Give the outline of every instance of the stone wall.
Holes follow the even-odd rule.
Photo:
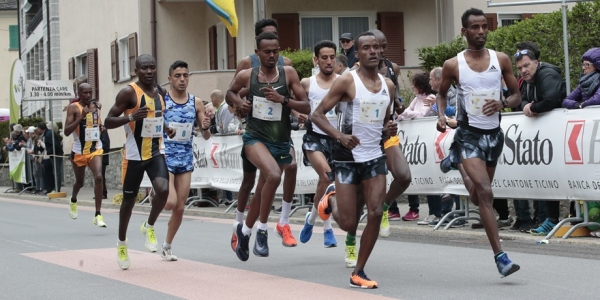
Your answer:
[[[112,149],[109,155],[109,164],[106,170],[105,178],[107,189],[118,189],[122,188],[121,181],[122,153],[121,149]],[[63,187],[70,187],[74,184],[75,180],[72,165],[68,159],[64,159],[64,180]],[[92,171],[87,168],[84,186],[87,187],[93,187]],[[69,192],[69,189],[63,190]]]

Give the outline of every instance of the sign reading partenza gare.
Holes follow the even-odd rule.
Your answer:
[[[25,92],[23,96],[25,101],[55,100],[66,100],[75,98],[75,94],[73,88],[73,82],[66,80],[55,80],[43,81],[27,80],[25,83]]]

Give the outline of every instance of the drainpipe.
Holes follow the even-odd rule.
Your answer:
[[[152,0],[151,3],[151,46],[152,56],[157,60],[157,46],[156,39],[157,41],[156,34],[156,22],[157,24],[156,17],[156,0]]]

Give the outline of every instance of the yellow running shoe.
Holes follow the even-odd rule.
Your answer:
[[[346,267],[349,268],[355,268],[356,266],[357,261],[356,246],[350,246],[346,245],[346,254],[345,259]]]
[[[107,227],[104,221],[103,220],[103,216],[101,215],[97,215],[99,216],[94,217],[92,221],[94,225],[97,225],[99,227],[105,228]]]
[[[389,214],[387,210],[384,210],[382,216],[379,234],[380,237],[386,238],[388,237],[390,233],[389,220]]]
[[[119,267],[123,270],[127,270],[130,266],[130,261],[128,255],[128,249],[127,242],[128,244],[127,238],[123,245],[119,245],[119,242],[117,245],[117,254],[118,262],[117,260]]]
[[[143,222],[141,228],[140,227],[141,233],[145,235],[146,239],[145,244],[145,248],[150,252],[156,252],[157,250],[157,240],[155,234],[154,227],[146,227],[146,222]]]
[[[78,214],[77,209],[77,203],[75,202],[70,202],[70,209],[69,214],[72,219],[77,219]]]

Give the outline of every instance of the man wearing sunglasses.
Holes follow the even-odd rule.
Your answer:
[[[347,57],[348,61],[348,68],[351,68],[356,64],[357,60],[355,53],[354,42],[353,37],[351,33],[344,33],[340,36],[340,40],[341,48],[342,48],[341,53]]]

